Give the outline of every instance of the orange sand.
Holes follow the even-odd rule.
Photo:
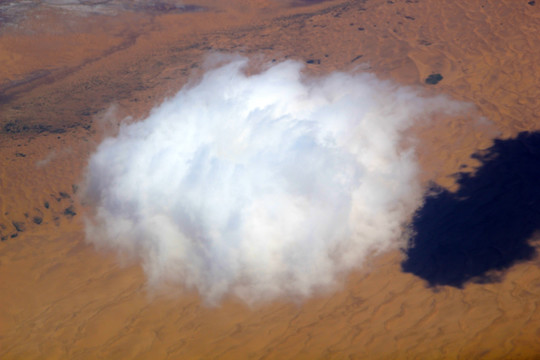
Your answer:
[[[84,209],[76,198],[76,185],[81,181],[88,156],[102,137],[107,111],[114,104],[117,116],[143,117],[157,103],[203,71],[205,56],[213,52],[236,53],[260,56],[261,60],[281,59],[320,60],[320,64],[308,65],[308,71],[318,74],[361,67],[381,77],[474,103],[478,111],[469,118],[437,119],[414,130],[421,139],[419,154],[424,180],[434,179],[446,186],[453,186],[452,176],[462,164],[475,164],[468,158],[475,149],[488,147],[493,136],[512,136],[523,130],[540,129],[540,64],[540,6],[516,0],[455,2],[400,0],[337,1],[236,0],[232,1],[204,0],[194,2],[208,10],[190,13],[159,13],[123,12],[118,15],[75,16],[67,23],[65,12],[43,7],[30,11],[42,20],[22,19],[17,27],[0,28],[0,236],[6,239],[0,243],[0,359],[161,359],[227,359],[410,358],[540,359],[540,260],[519,264],[510,269],[499,284],[471,284],[462,289],[448,288],[428,289],[422,280],[400,271],[401,254],[396,251],[381,256],[350,276],[341,290],[298,304],[282,301],[250,309],[230,298],[220,308],[204,308],[195,294],[168,295],[148,293],[143,272],[137,264],[120,265],[115,257],[85,244],[82,219]],[[435,86],[424,85],[424,80],[430,73],[441,73],[445,79]],[[491,125],[475,123],[481,115],[492,121]],[[74,216],[65,215],[67,207],[78,213]]]

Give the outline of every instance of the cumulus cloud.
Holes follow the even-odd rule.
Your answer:
[[[184,88],[175,96],[154,109],[146,119],[121,126],[117,135],[103,141],[89,160],[86,182],[86,197],[92,201],[95,212],[87,221],[87,238],[92,242],[141,259],[150,283],[171,282],[197,290],[208,303],[217,303],[225,295],[234,295],[250,303],[282,296],[307,297],[318,291],[332,288],[347,271],[360,267],[367,255],[403,245],[403,227],[421,201],[421,191],[417,177],[419,171],[411,141],[404,142],[403,134],[415,121],[428,118],[437,112],[451,113],[461,110],[462,105],[441,96],[422,97],[416,90],[380,80],[369,74],[334,73],[323,77],[304,76],[302,63],[287,61],[273,65],[254,75],[245,75],[249,59],[239,58],[207,72],[197,84]]]

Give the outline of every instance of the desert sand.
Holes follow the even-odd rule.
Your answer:
[[[84,229],[85,208],[77,193],[90,154],[104,136],[115,131],[110,120],[129,116],[140,120],[156,105],[202,74],[206,57],[212,53],[243,54],[265,61],[291,59],[307,62],[307,71],[316,74],[360,69],[394,81],[475,104],[468,117],[435,119],[414,129],[420,141],[418,152],[423,182],[434,181],[448,188],[456,187],[454,174],[464,166],[476,166],[470,154],[490,146],[494,137],[510,138],[522,131],[540,130],[540,65],[540,4],[520,0],[443,2],[434,0],[295,1],[277,0],[201,0],[184,7],[162,2],[153,7],[112,1],[99,4],[55,1],[0,7],[0,294],[0,359],[211,359],[367,359],[400,358],[527,359],[540,358],[540,258],[512,265],[496,282],[468,283],[463,287],[428,287],[425,281],[401,270],[402,252],[392,251],[371,259],[364,267],[349,275],[340,289],[300,302],[285,300],[250,307],[231,297],[217,307],[204,306],[196,293],[169,290],[158,292],[148,290],[145,276],[139,264],[119,261],[115,254],[86,243]],[[442,80],[435,85],[424,82],[431,74],[442,74]]]

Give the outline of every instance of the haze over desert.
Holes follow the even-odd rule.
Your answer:
[[[451,2],[428,0],[309,1],[305,0],[157,1],[51,1],[0,2],[0,359],[410,359],[540,359],[540,261],[538,257],[540,215],[540,65],[540,3],[519,0]]]

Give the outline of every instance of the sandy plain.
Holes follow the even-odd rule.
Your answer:
[[[332,294],[324,294],[300,304],[283,301],[250,308],[230,298],[217,308],[204,307],[195,293],[169,294],[147,292],[144,274],[137,264],[119,264],[115,256],[85,243],[82,218],[85,210],[77,198],[77,184],[81,182],[88,157],[107,131],[109,116],[142,118],[154,106],[203,72],[206,55],[215,52],[256,56],[263,61],[290,58],[309,62],[307,71],[317,74],[359,68],[405,85],[417,86],[474,104],[477,110],[466,118],[438,119],[415,130],[421,140],[418,153],[425,181],[434,180],[444,186],[454,187],[454,175],[463,164],[473,166],[472,152],[488,147],[495,136],[506,138],[540,129],[540,65],[540,3],[510,0],[495,1],[378,0],[356,1],[200,0],[187,7],[162,2],[150,9],[135,1],[129,9],[110,1],[97,10],[90,1],[83,7],[59,1],[23,9],[2,9],[0,36],[0,234],[0,359],[85,359],[104,358],[237,359],[400,358],[527,359],[540,358],[540,259],[513,265],[498,282],[482,284],[472,283],[461,289],[450,287],[428,288],[423,280],[401,271],[402,252],[385,253],[348,277],[343,288]],[[427,75],[440,72],[444,79],[436,85],[425,85]],[[483,117],[491,121],[488,125],[475,120]]]

